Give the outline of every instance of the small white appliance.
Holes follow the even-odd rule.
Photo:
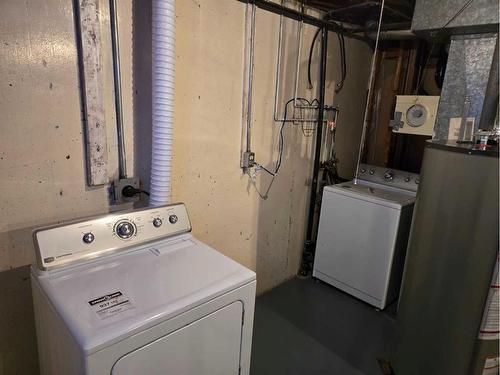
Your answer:
[[[397,298],[400,286],[408,237],[411,223],[413,207],[419,182],[419,175],[401,171],[362,164],[360,165],[358,178],[353,181],[324,187],[313,271],[313,276],[346,292],[378,308],[382,309]]]
[[[194,238],[186,209],[182,203],[173,205],[122,212],[38,230],[33,234],[37,250],[37,264],[32,266],[32,284],[41,374],[110,374],[114,375],[163,374],[188,375],[212,374],[223,375],[249,374],[256,280],[256,274]]]
[[[396,98],[396,102],[394,118],[391,122],[393,132],[417,135],[434,136],[434,127],[436,120],[437,111],[440,97],[436,96],[406,95],[398,95]]]

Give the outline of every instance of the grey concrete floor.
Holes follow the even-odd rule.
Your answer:
[[[389,344],[394,325],[394,320],[389,313],[380,311],[324,283],[310,279],[292,279],[258,298],[256,304],[251,369],[251,375],[361,375],[382,374],[376,358],[388,358]]]

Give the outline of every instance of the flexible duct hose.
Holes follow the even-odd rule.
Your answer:
[[[174,83],[174,74],[175,52],[174,46],[175,30],[175,0],[153,0],[152,27],[152,56],[153,60],[152,73],[153,77],[152,82],[152,149],[150,195],[150,206],[158,206],[166,204],[170,201],[171,187],[171,173],[173,129]]]

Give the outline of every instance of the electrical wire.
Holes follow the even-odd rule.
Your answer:
[[[285,126],[287,122],[285,121],[287,118],[288,109],[288,105],[294,101],[293,97],[292,99],[288,100],[285,105],[284,112],[283,120],[280,126],[279,130],[278,153],[278,157],[275,168],[275,172],[273,173],[277,174],[278,173],[282,163],[282,158],[284,147],[284,138],[283,131]],[[312,105],[312,102],[304,98],[297,98],[297,100],[304,102],[310,106]],[[314,99],[313,102],[318,100]]]
[[[311,75],[311,69],[312,57],[314,48],[316,41],[317,38],[322,29],[320,28],[319,27],[315,34],[311,43],[309,54],[308,65],[308,84],[309,89],[312,89],[313,88]]]
[[[339,44],[340,55],[341,71],[341,79],[336,85],[335,91],[336,93],[340,92],[344,85],[345,80],[347,75],[346,54],[345,41],[344,35],[340,33],[337,33]],[[311,70],[312,61],[312,57],[316,41],[319,34],[322,28],[318,28],[312,40],[309,52],[308,65],[308,88],[313,89]]]
[[[269,174],[274,177],[275,176],[277,175],[273,172],[272,172],[262,165],[258,163],[255,163],[257,166]]]
[[[283,120],[280,124],[278,135],[278,157],[276,161],[274,171],[272,171],[255,161],[256,166],[264,171],[272,177],[272,178],[264,194],[261,193],[254,183],[255,188],[257,192],[261,199],[265,200],[268,198],[268,194],[281,167],[283,158],[284,146],[284,128],[287,123],[288,107],[295,99],[293,98],[288,100],[285,104]],[[307,99],[299,97],[295,98],[301,102],[306,104],[311,107],[316,101],[319,106],[319,102],[316,98],[311,101]]]
[[[341,79],[336,85],[336,87],[335,92],[337,93],[341,91],[344,85],[347,73],[346,58],[345,40],[343,35],[337,32],[337,36],[339,41],[339,45],[341,57]]]
[[[144,195],[150,196],[150,194],[149,192],[139,188],[136,188],[131,185],[126,185],[128,186],[123,187],[122,192],[121,192],[124,197],[131,198],[137,195],[138,194],[146,194]]]

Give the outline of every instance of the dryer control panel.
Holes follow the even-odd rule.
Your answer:
[[[64,223],[56,226],[47,227],[36,230],[33,235],[37,254],[37,266],[42,270],[47,270],[102,256],[134,246],[140,246],[151,241],[191,231],[191,226],[185,205],[181,203],[165,206],[126,211]]]
[[[375,166],[367,164],[359,164],[357,179],[367,181],[397,188],[414,192],[417,191],[420,180],[419,174],[412,173],[394,169]]]

